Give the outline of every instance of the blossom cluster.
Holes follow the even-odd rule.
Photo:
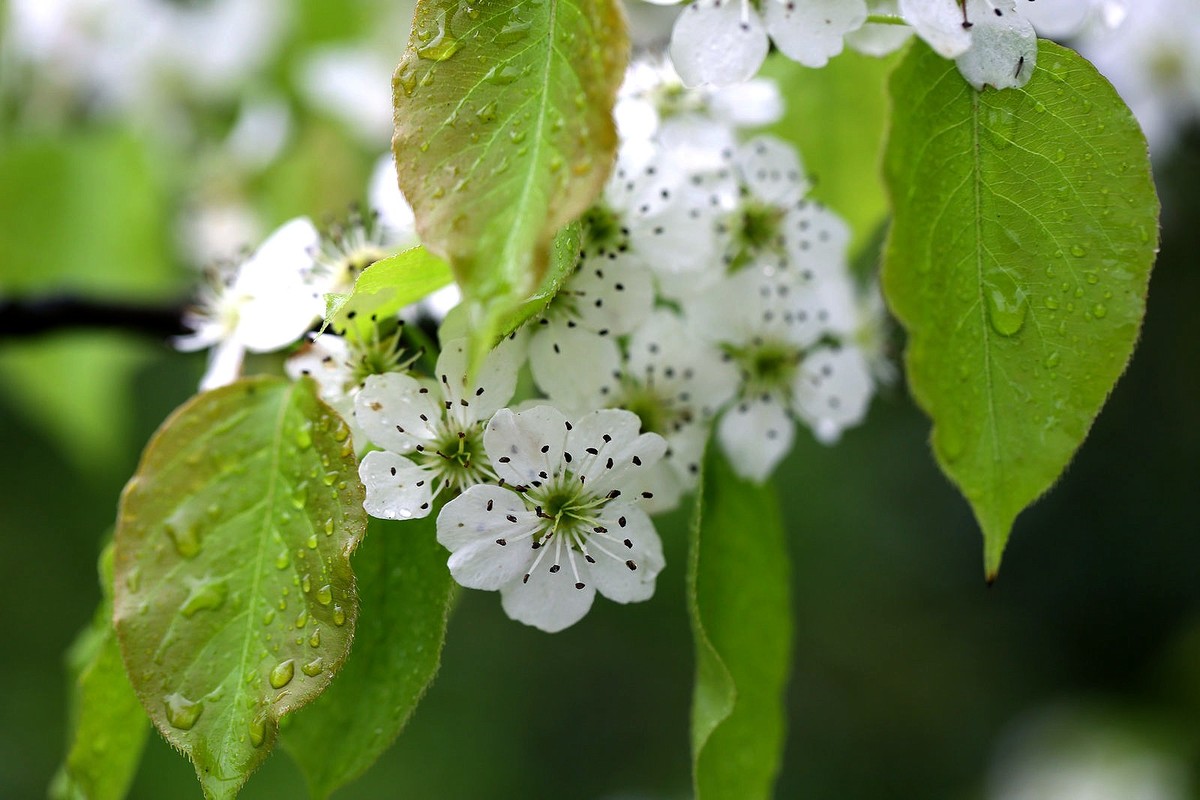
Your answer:
[[[772,43],[783,55],[808,67],[822,67],[848,45],[870,55],[883,55],[899,47],[914,32],[944,57],[955,59],[961,73],[977,90],[987,86],[999,89],[1025,85],[1036,63],[1037,35],[1070,36],[1093,24],[1116,26],[1125,14],[1122,0],[872,0],[692,0],[677,18],[671,35],[671,56],[686,85],[723,85],[747,80],[758,72]]]
[[[664,560],[651,515],[674,509],[697,484],[704,450],[711,437],[742,477],[766,481],[802,430],[829,444],[862,419],[878,379],[881,308],[860,291],[847,267],[848,229],[839,216],[809,196],[810,183],[795,148],[779,139],[746,131],[779,118],[783,104],[775,85],[759,80],[736,91],[685,87],[669,64],[645,61],[631,69],[616,108],[622,143],[609,182],[583,218],[576,263],[549,304],[469,370],[462,314],[452,310],[440,326],[435,350],[400,319],[377,320],[373,334],[314,335],[326,294],[350,292],[355,276],[376,260],[414,242],[411,211],[397,191],[391,162],[382,164],[372,185],[370,212],[323,235],[306,218],[288,221],[235,269],[222,271],[189,319],[195,333],[178,341],[180,349],[212,348],[204,389],[236,378],[244,353],[291,349],[286,371],[315,379],[322,397],[349,420],[360,452],[368,513],[402,521],[437,514],[438,540],[450,550],[449,571],[464,586],[500,591],[506,613],[550,632],[572,625],[586,613],[597,592],[619,603],[648,599]]]

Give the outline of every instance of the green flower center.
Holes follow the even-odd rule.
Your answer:
[[[482,427],[477,424],[465,431],[454,429],[442,423],[431,447],[426,445],[419,453],[419,462],[433,470],[447,487],[459,493],[476,484],[495,481],[495,476],[489,464],[482,442]]]
[[[775,206],[764,204],[747,198],[734,214],[730,224],[732,234],[731,257],[729,264],[731,273],[745,266],[759,256],[766,254],[782,254],[782,222],[784,210]]]
[[[781,391],[789,391],[804,352],[794,345],[785,342],[757,340],[744,347],[727,346],[725,350],[742,372],[745,383],[744,394],[751,395]]]

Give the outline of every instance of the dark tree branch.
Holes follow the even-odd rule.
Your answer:
[[[187,333],[182,321],[186,303],[150,305],[66,295],[45,297],[0,299],[0,340],[24,338],[66,330],[94,329],[115,330],[148,335],[163,339]]]

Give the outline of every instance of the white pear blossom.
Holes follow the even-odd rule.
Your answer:
[[[1037,47],[1036,34],[1028,19],[1017,12],[1016,0],[967,0],[962,4],[957,0],[899,0],[900,14],[934,50],[945,57],[955,59],[961,73],[978,91],[987,86],[998,89],[1023,86],[1031,77],[1035,64]]]
[[[366,454],[358,469],[366,490],[365,509],[373,516],[390,520],[426,517],[435,498],[443,491],[460,492],[475,484],[496,479],[484,451],[483,425],[495,412],[509,402],[515,390],[519,355],[517,343],[508,339],[490,353],[471,380],[467,377],[467,341],[455,340],[447,343],[438,358],[435,381],[424,381],[407,374],[393,373],[368,377],[354,400],[356,421],[371,442],[383,449]]]
[[[1094,26],[1109,29],[1117,28],[1124,20],[1128,12],[1125,0],[1017,0],[1017,10],[1032,23],[1040,36],[1059,39],[1072,37],[1088,31]]]
[[[968,0],[965,7],[970,21],[972,41],[970,48],[955,59],[960,72],[977,91],[989,86],[996,89],[1019,87],[1027,83],[1035,67],[1037,51],[1037,36],[1032,24],[1016,11],[1015,0]]]
[[[847,34],[844,39],[848,45],[859,52],[871,56],[880,57],[893,52],[905,44],[913,33],[912,29],[905,25],[869,21],[860,28]],[[868,0],[868,11],[871,16],[893,17],[898,18],[900,13],[899,0]]]
[[[186,315],[185,322],[195,332],[175,339],[175,346],[181,350],[192,351],[211,348],[209,367],[201,383],[201,390],[215,388],[237,379],[245,351],[269,352],[281,349],[299,339],[324,312],[323,302],[310,277],[319,240],[316,229],[307,218],[297,218],[281,226],[252,255],[233,270],[220,274],[202,297],[198,306]]]
[[[1078,48],[1113,84],[1136,116],[1156,156],[1168,152],[1185,126],[1200,119],[1200,27],[1197,23],[1197,9],[1193,0],[1140,0],[1129,5],[1127,18],[1116,31],[1105,31],[1102,26],[1093,26],[1078,42]]]
[[[752,264],[725,278],[685,306],[693,332],[714,342],[741,374],[736,400],[718,421],[717,438],[739,474],[756,481],[764,481],[790,449],[794,436],[793,416],[808,424],[821,442],[833,443],[844,429],[862,420],[874,386],[865,356],[840,332],[855,329],[853,292],[830,287],[838,280],[835,273],[816,275]]]
[[[670,50],[675,66],[685,84],[729,84],[747,80],[755,75],[765,59],[771,41],[788,57],[806,66],[821,67],[842,50],[844,35],[862,26],[868,16],[865,0],[694,0],[678,17],[672,33]]]
[[[641,504],[654,494],[645,487],[644,475],[662,458],[667,443],[655,433],[639,433],[640,419],[631,412],[612,409],[594,411],[572,421],[552,406],[538,406],[522,412],[502,408],[488,424],[483,441],[501,485],[476,485],[445,506],[437,518],[437,540],[451,552],[448,564],[455,581],[470,588],[500,591],[504,610],[511,618],[553,633],[578,622],[591,608],[596,592],[623,604],[650,599],[664,561],[659,537]]]
[[[316,382],[321,399],[338,411],[350,427],[355,443],[361,452],[368,443],[368,438],[358,423],[354,411],[354,399],[369,376],[393,373],[407,373],[424,352],[423,348],[410,348],[405,345],[402,335],[405,322],[398,321],[396,330],[389,335],[381,334],[378,326],[372,329],[371,338],[350,339],[327,332],[314,337],[285,361],[285,371],[294,380],[309,376]]]
[[[736,146],[736,134],[739,129],[769,125],[782,118],[783,101],[777,85],[770,79],[756,78],[737,85],[714,87],[708,86],[686,87],[669,61],[657,59],[641,59],[633,62],[628,69],[614,108],[614,116],[623,141],[654,141],[657,146],[691,169],[716,168],[720,163],[712,158],[723,150]]]

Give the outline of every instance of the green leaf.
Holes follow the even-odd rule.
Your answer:
[[[233,797],[273,746],[279,716],[307,704],[324,689],[347,655],[357,616],[357,596],[349,557],[365,531],[363,495],[348,429],[339,416],[316,398],[313,383],[260,377],[198,395],[174,413],[156,433],[122,496],[115,539],[115,621],[129,675],[141,702],[164,737],[192,759],[207,797]]]
[[[112,586],[113,578],[112,545],[104,550],[100,560],[101,584],[105,595],[90,625],[81,632],[68,653],[68,668],[71,679],[71,720],[68,753],[51,788],[51,796],[57,799],[116,800],[125,797],[136,773],[150,726],[145,713],[127,678],[112,620]]]
[[[360,620],[349,660],[326,692],[291,719],[282,736],[284,747],[298,764],[314,797],[324,798],[363,773],[383,754],[403,729],[439,668],[453,583],[446,565],[447,553],[436,541],[435,513],[423,519],[400,522],[371,519],[368,537],[355,554],[354,565],[359,584]]]
[[[404,308],[451,283],[454,278],[445,262],[420,247],[415,247],[393,256],[378,261],[368,267],[358,276],[351,293],[344,295],[327,295],[326,323],[336,332],[355,338],[369,337],[375,326],[375,320],[394,317]]]
[[[888,210],[880,165],[888,115],[887,78],[899,60],[899,53],[876,59],[848,49],[820,69],[807,68],[777,52],[768,59],[762,74],[777,81],[785,100],[784,117],[765,130],[798,146],[803,163],[814,183],[811,195],[843,216],[852,229],[851,253],[858,253],[868,243]]]
[[[548,264],[551,241],[561,227],[580,215],[600,192],[610,170],[617,142],[611,111],[629,50],[622,9],[616,0],[546,0],[537,3],[508,0],[470,5],[454,0],[422,0],[417,4],[412,37],[394,78],[396,133],[393,141],[401,188],[413,207],[422,243],[449,262],[466,298],[476,357],[496,339],[503,320],[539,286]]]
[[[781,758],[785,729],[784,691],[790,668],[792,621],[790,601],[790,569],[778,501],[773,488],[740,479],[714,445],[707,454],[689,541],[688,606],[696,653],[696,680],[692,708],[692,746],[695,795],[700,800],[770,798]]]
[[[895,116],[884,164],[895,214],[883,271],[886,296],[910,335],[906,359],[910,391],[934,421],[932,443],[939,464],[970,501],[985,537],[985,567],[989,580],[995,577],[1015,516],[1051,486],[1075,453],[1131,355],[1143,316],[1149,273],[1156,252],[1158,203],[1151,177],[1146,143],[1132,115],[1103,76],[1073,51],[1042,41],[1034,74],[1024,89],[973,91],[952,64],[918,42],[897,70],[891,85]]]

